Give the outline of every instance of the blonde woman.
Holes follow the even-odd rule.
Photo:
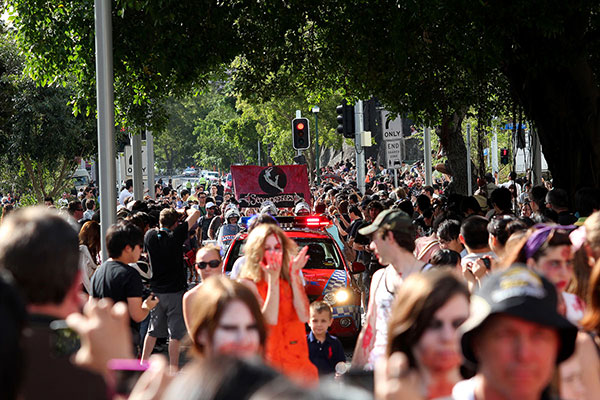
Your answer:
[[[275,224],[262,224],[253,229],[246,240],[245,251],[246,260],[239,278],[253,290],[259,302],[268,327],[268,335],[266,343],[265,358],[270,364],[296,380],[305,382],[318,380],[317,368],[309,361],[304,323],[308,321],[309,313],[309,303],[303,287],[300,273],[308,259],[307,252],[308,248],[304,247],[294,258],[298,246]]]

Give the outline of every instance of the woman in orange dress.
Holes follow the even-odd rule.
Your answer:
[[[292,258],[297,249],[295,242],[286,236],[277,225],[263,224],[253,229],[246,240],[245,250],[246,260],[240,275],[241,280],[255,292],[260,303],[268,328],[265,355],[267,362],[295,380],[306,383],[318,381],[318,371],[309,359],[305,328],[304,324],[309,320],[309,303],[302,282],[301,271],[308,259],[307,252],[308,248],[304,247],[296,256]]]

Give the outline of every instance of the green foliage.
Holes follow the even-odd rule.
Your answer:
[[[119,126],[142,128],[149,124],[153,131],[159,131],[165,121],[159,104],[169,95],[187,93],[202,87],[207,83],[211,72],[219,70],[237,54],[235,31],[232,27],[238,11],[225,3],[206,0],[191,3],[176,0],[142,1],[112,0],[112,37],[114,68],[115,115]],[[54,83],[75,83],[78,89],[74,95],[76,110],[93,116],[95,109],[95,27],[93,2],[85,0],[69,0],[58,2],[39,0],[8,0],[2,5],[12,12],[10,19],[16,30],[17,40],[27,59],[27,73],[37,82],[43,85]]]
[[[77,157],[86,157],[93,153],[95,140],[95,122],[83,116],[75,117],[69,104],[69,99],[72,92],[66,87],[54,85],[43,87],[36,86],[32,80],[22,75],[22,63],[15,51],[14,43],[7,34],[0,39],[0,62],[2,69],[0,84],[4,89],[0,95],[1,119],[0,139],[3,163],[9,164],[3,168],[4,181],[8,183],[12,180],[12,186],[21,191],[31,190],[39,202],[46,196],[54,197],[66,189],[70,189],[70,176],[77,166]]]

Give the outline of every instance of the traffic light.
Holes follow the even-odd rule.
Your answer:
[[[293,147],[294,149],[299,150],[305,150],[310,147],[309,122],[307,118],[296,118],[292,120]]]
[[[501,160],[501,164],[505,165],[509,164],[509,152],[507,148],[503,148],[500,150]]]
[[[344,103],[336,107],[338,127],[337,128],[337,132],[341,134],[346,138],[354,138],[355,136],[354,106],[348,105],[344,101]]]

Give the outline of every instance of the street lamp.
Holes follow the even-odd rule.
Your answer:
[[[313,106],[311,111],[315,116],[315,152],[316,156],[315,157],[317,186],[318,185],[320,184],[320,178],[319,155],[319,145],[318,122],[318,114],[320,110],[321,109],[317,106]]]

